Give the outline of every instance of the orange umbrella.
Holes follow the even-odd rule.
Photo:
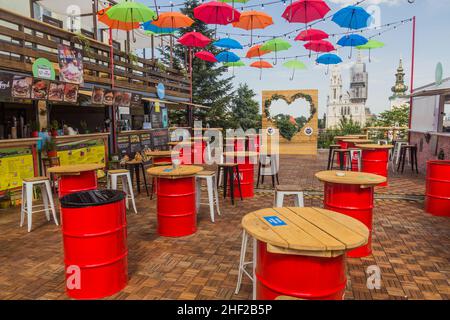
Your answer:
[[[260,57],[263,55],[272,52],[267,50],[262,50],[260,49],[262,45],[256,45],[252,47],[247,51],[246,56],[247,58]]]
[[[111,6],[104,9],[98,11],[97,14],[98,20],[109,27],[110,29],[114,29],[128,31],[135,29],[138,29],[140,26],[139,22],[125,22],[118,20],[110,19],[106,13],[111,7]]]
[[[252,38],[253,34],[252,33],[254,29],[263,29],[273,24],[273,20],[271,16],[263,12],[257,11],[248,11],[246,12],[242,12],[239,21],[231,23],[233,26],[239,28],[251,31],[251,45],[252,43]]]
[[[161,28],[182,28],[191,26],[194,22],[191,18],[179,12],[166,12],[159,14],[159,18],[155,21],[154,20],[153,24]]]
[[[273,68],[272,64],[269,63],[269,62],[262,60],[254,62],[253,63],[249,65],[252,67],[259,68],[260,70],[260,81],[262,78],[262,69],[265,68]]]

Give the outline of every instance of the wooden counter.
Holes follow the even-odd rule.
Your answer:
[[[91,134],[84,134],[70,135],[58,136],[54,137],[57,144],[60,143],[72,142],[76,141],[85,140],[106,139],[109,137],[110,133],[93,133]]]
[[[21,139],[8,139],[0,140],[0,148],[8,148],[30,146],[36,145],[41,138],[25,138]]]

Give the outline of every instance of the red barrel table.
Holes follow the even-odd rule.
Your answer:
[[[338,212],[358,220],[364,224],[370,231],[368,243],[356,249],[350,251],[346,254],[352,258],[369,256],[372,252],[371,243],[373,224],[374,187],[385,182],[387,178],[377,175],[359,172],[341,171],[323,171],[315,174],[316,177],[325,184],[324,189],[324,208]]]
[[[365,135],[347,135],[345,136],[338,136],[334,137],[336,144],[340,145],[342,150],[343,148],[344,150],[348,149],[349,144],[344,140],[349,140],[364,139],[368,137]],[[340,166],[340,162],[339,157],[337,157],[336,162],[338,166]],[[348,163],[346,161],[346,155],[344,155],[344,163]]]
[[[239,171],[242,195],[243,198],[254,198],[254,166],[257,162],[258,152],[251,152],[237,151],[235,152],[224,152],[225,162],[237,163]],[[234,185],[234,197],[240,197],[238,185],[239,180],[235,174],[233,181]]]
[[[272,300],[282,296],[287,296],[301,299],[316,300],[342,300],[347,282],[345,267],[345,252],[350,249],[356,248],[368,242],[369,230],[360,222],[350,217],[331,211],[319,208],[268,208],[252,212],[243,217],[242,224],[245,231],[254,238],[254,255],[253,259],[254,267],[254,298],[261,300]]]
[[[386,182],[379,185],[384,187],[388,185],[388,174],[389,156],[389,152],[393,147],[393,145],[364,144],[357,144],[356,147],[362,150],[362,171],[367,173],[371,173],[382,176],[386,177]]]
[[[358,148],[355,146],[358,144],[366,144],[374,142],[372,140],[364,139],[355,139],[351,138],[353,139],[345,139],[341,140],[341,148],[343,144],[346,147],[342,149],[350,149],[354,148],[354,149]],[[358,160],[354,157],[353,156],[352,165],[352,171],[358,171]],[[349,150],[352,152],[354,151]]]
[[[450,217],[450,160],[432,160],[427,162],[426,189],[425,211],[436,216],[445,216]]]
[[[56,174],[58,177],[58,192],[59,198],[71,193],[82,191],[94,190],[97,189],[97,170],[104,168],[104,164],[79,164],[77,165],[66,165],[53,167],[48,169],[46,172]]]
[[[196,199],[195,174],[203,170],[203,166],[181,165],[175,169],[171,166],[163,166],[153,167],[147,170],[150,175],[157,178],[156,188],[157,202],[157,218],[158,224],[157,228],[159,235],[169,237],[178,237],[190,235],[196,232]]]

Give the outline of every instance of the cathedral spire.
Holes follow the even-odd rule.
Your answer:
[[[405,78],[405,74],[403,66],[403,62],[401,58],[399,62],[399,66],[397,69],[396,77],[396,81],[395,85],[390,89],[393,93],[393,97],[400,97],[405,96],[407,91],[408,91],[408,86],[406,86],[404,82]]]

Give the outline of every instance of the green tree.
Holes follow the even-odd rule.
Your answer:
[[[212,127],[229,127],[231,118],[228,113],[231,99],[232,84],[231,81],[233,77],[225,77],[224,74],[228,69],[224,66],[207,62],[193,57],[193,102],[211,107],[208,109],[196,109],[194,113],[195,119],[204,121]],[[193,9],[200,4],[198,0],[186,0],[183,7],[180,11],[193,19],[194,23],[188,28],[180,29],[179,36],[192,31],[199,32],[211,39],[214,39],[214,30],[209,28],[208,25],[194,18]],[[189,63],[189,49],[181,44],[175,42],[172,49],[173,53],[172,66],[173,68],[187,72]],[[166,65],[170,65],[170,48],[168,45],[159,49],[162,56],[162,60]],[[176,112],[171,112],[171,121],[182,121],[185,116],[184,110]],[[215,54],[221,52],[210,43],[205,49]],[[197,50],[194,47],[192,54]]]
[[[360,123],[353,120],[351,116],[347,118],[347,117],[344,116],[340,119],[339,124],[339,129],[341,134],[343,135],[354,134],[358,134],[362,131]]]
[[[259,112],[259,104],[254,98],[256,95],[254,91],[246,84],[240,84],[233,97],[231,103],[231,110],[233,122],[233,126],[237,128],[241,127],[244,131],[248,129],[259,129],[261,126],[261,116]]]
[[[409,123],[409,105],[405,103],[405,105],[385,111],[379,114],[375,123],[375,126],[384,127],[407,127]]]
[[[274,118],[277,128],[279,129],[280,135],[290,141],[294,135],[298,132],[299,129],[297,125],[291,122],[291,116],[289,115],[277,114]]]

